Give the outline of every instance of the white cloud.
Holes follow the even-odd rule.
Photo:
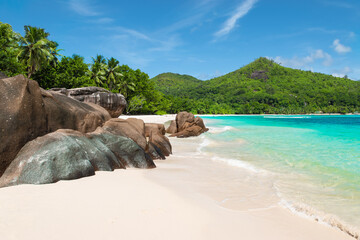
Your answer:
[[[341,1],[325,1],[324,3],[327,5],[343,8],[354,9],[355,7],[354,5]]]
[[[171,51],[182,43],[178,36],[174,35],[168,36],[161,38],[155,38],[133,29],[130,29],[119,26],[115,27],[110,27],[106,29],[116,33],[111,36],[112,40],[116,41],[120,45],[125,43],[130,44],[133,46],[138,46],[140,45],[143,51],[152,52],[167,52]],[[139,41],[134,42],[138,39]],[[127,55],[130,56],[130,54]]]
[[[236,10],[231,16],[232,17],[228,18],[223,27],[218,31],[215,34],[216,37],[220,37],[229,34],[231,30],[235,27],[238,20],[243,17],[253,8],[255,4],[258,0],[246,0],[241,4],[240,4]]]
[[[125,51],[122,49],[118,52],[121,57],[121,58],[125,60],[125,62],[129,62],[139,67],[144,67],[148,66],[149,63],[153,61],[153,60],[144,56],[144,54],[129,51]]]
[[[356,36],[357,35],[353,32],[350,32],[349,34],[349,38],[355,38]]]
[[[172,50],[176,47],[180,45],[181,43],[181,41],[175,36],[173,36],[165,40],[157,41],[157,46],[152,48],[148,49],[148,51],[153,52],[168,52]]]
[[[114,27],[108,28],[108,30],[115,31],[119,32],[124,33],[138,39],[149,41],[155,41],[148,37],[147,35],[135,30],[126,28],[119,26],[118,27]],[[120,35],[121,36],[126,36],[124,35]],[[119,35],[115,35],[115,36],[119,36]]]
[[[92,4],[91,0],[69,0],[69,6],[72,10],[80,15],[85,16],[97,16],[101,14],[100,12],[96,11],[92,5]]]
[[[351,68],[347,66],[340,70],[334,70],[337,71],[332,74],[332,75],[336,77],[341,77],[341,78],[345,76],[346,75],[347,75],[352,72],[352,69]]]
[[[346,46],[342,44],[341,44],[339,39],[335,39],[337,40],[334,40],[333,45],[332,45],[336,52],[341,53],[339,54],[344,54],[350,52],[351,52],[352,49],[351,48]]]
[[[333,60],[330,54],[327,53],[320,49],[319,49],[312,52],[307,56],[300,58],[296,56],[290,59],[278,56],[274,58],[269,58],[274,60],[275,62],[280,63],[285,66],[296,68],[300,68],[307,67],[311,64],[315,63],[316,61],[320,60],[322,61],[322,65],[326,66],[330,66],[332,64]]]

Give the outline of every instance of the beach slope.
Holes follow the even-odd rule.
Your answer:
[[[238,197],[247,195],[248,188],[239,189],[229,182],[229,178],[235,175],[233,168],[212,161],[207,164],[181,152],[187,140],[171,139],[175,154],[164,161],[156,161],[157,168],[149,170],[136,169],[118,170],[111,172],[96,172],[95,176],[72,181],[61,181],[55,184],[43,185],[23,185],[0,189],[0,235],[2,240],[13,239],[125,239],[197,239],[272,239],[276,240],[305,239],[337,239],[353,239],[348,235],[336,229],[299,216],[276,204],[266,203],[264,209],[258,204],[253,205],[232,203],[227,205],[223,204],[224,197],[230,195]],[[146,122],[163,122],[175,116],[159,117],[143,117]]]

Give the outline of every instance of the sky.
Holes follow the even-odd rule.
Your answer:
[[[248,64],[259,57],[269,57],[284,66],[329,74],[341,77],[345,75],[354,80],[360,80],[360,0],[117,0],[0,0],[0,22],[9,23],[15,31],[23,34],[24,24],[44,28],[50,35],[49,39],[58,42],[63,56],[82,55],[89,64],[98,53],[108,58],[113,57],[135,69],[139,68],[153,77],[161,73],[168,72],[188,74],[203,80],[209,79],[228,73]]]

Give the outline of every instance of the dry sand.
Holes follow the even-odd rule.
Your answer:
[[[259,175],[257,184],[249,185],[247,181],[249,173],[237,169],[218,162],[211,161],[200,155],[195,155],[197,138],[190,139],[172,139],[174,155],[163,161],[156,161],[158,168],[150,170],[129,169],[110,172],[97,172],[96,176],[70,181],[63,181],[48,185],[25,185],[0,189],[0,239],[34,239],[39,240],[62,239],[175,239],[211,240],[211,239],[264,239],[285,240],[298,239],[323,239],[332,240],[353,239],[341,231],[299,216],[280,206],[277,197],[266,191],[268,187]],[[164,122],[175,118],[172,114],[164,117],[154,116],[141,116],[146,122]]]

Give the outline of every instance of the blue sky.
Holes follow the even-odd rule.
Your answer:
[[[285,66],[340,76],[348,75],[352,79],[360,80],[360,0],[199,0],[121,0],[117,1],[105,0],[0,0],[0,21],[11,24],[16,32],[23,33],[23,25],[30,25],[44,28],[51,34],[50,39],[58,42],[65,56],[76,54],[84,56],[87,62],[91,63],[91,57],[97,54],[117,58],[121,64],[126,64],[133,68],[139,68],[153,77],[164,72],[172,72],[192,75],[201,79],[209,79],[235,70],[262,56],[271,58]]]

